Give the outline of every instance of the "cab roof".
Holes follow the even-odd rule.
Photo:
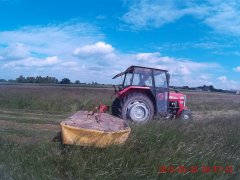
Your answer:
[[[114,79],[125,74],[129,72],[132,72],[134,68],[150,69],[153,70],[162,71],[167,72],[169,71],[161,69],[146,67],[140,66],[137,66],[133,65],[129,67],[124,71],[114,76],[112,79]]]

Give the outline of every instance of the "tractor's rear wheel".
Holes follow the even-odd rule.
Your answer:
[[[113,115],[115,115],[121,117],[121,118],[126,120],[130,120],[134,122],[139,122],[141,123],[146,122],[152,119],[154,115],[154,106],[150,98],[145,95],[141,93],[130,93],[130,94],[119,99],[117,97],[113,103],[113,110],[112,108]]]

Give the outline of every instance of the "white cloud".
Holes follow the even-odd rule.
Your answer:
[[[114,67],[115,62],[118,58],[117,52],[115,52],[115,50],[111,45],[104,42],[97,42],[93,44],[86,44],[86,45],[75,48],[74,53],[75,57],[78,58],[78,62],[88,69],[92,71],[96,71],[101,72],[101,69],[108,67],[108,68],[112,68],[113,65]]]
[[[31,57],[24,59],[16,61],[12,61],[3,65],[4,68],[11,68],[28,67],[41,67],[52,66],[57,64],[61,61],[57,58],[59,57],[53,56],[55,57],[48,57],[44,59],[40,59]]]
[[[103,34],[99,32],[98,28],[88,24],[72,21],[67,23],[57,24],[52,24],[45,26],[29,26],[7,31],[0,31],[0,76],[2,77],[15,79],[17,77],[21,74],[26,76],[30,76],[35,74],[56,76],[57,78],[68,77],[73,79],[79,79],[79,72],[83,72],[83,62],[79,61],[77,57],[72,52],[78,47],[97,42],[104,38]]]
[[[30,53],[27,47],[23,46],[25,45],[20,43],[14,43],[16,44],[11,44],[5,48],[0,49],[1,50],[0,52],[0,56],[1,58],[0,59],[5,60],[15,60],[25,58],[29,56],[30,54]]]
[[[180,65],[179,68],[179,70],[180,74],[185,75],[189,75],[190,74],[190,70],[184,65]]]
[[[133,3],[130,3],[130,7],[128,12],[123,16],[123,20],[129,24],[131,24],[136,28],[137,28],[159,27],[165,24],[173,22],[177,20],[186,15],[191,15],[201,17],[206,14],[208,14],[209,7],[208,7],[204,5],[191,3],[188,1],[172,1],[152,0],[154,1],[148,0],[141,0],[137,1],[133,1]]]
[[[82,56],[85,57],[83,56],[96,55],[108,55],[112,53],[113,53],[114,49],[110,44],[106,44],[105,42],[98,42],[92,45],[86,45],[82,47],[80,47],[76,49],[75,48],[74,54],[78,56]]]
[[[192,60],[161,55],[161,52],[147,52],[131,53],[129,54],[118,51],[111,45],[104,42],[97,42],[99,43],[90,44],[76,48],[75,53],[79,59],[79,61],[84,67],[83,71],[87,72],[89,78],[91,76],[93,79],[97,77],[99,82],[111,82],[112,84],[111,78],[116,74],[124,70],[128,67],[132,65],[137,65],[141,66],[154,67],[168,70],[174,79],[176,79],[179,81],[173,82],[176,84],[184,85],[183,84],[191,86],[192,84],[196,85],[198,84],[194,82],[200,82],[195,80],[201,74],[208,71],[212,68],[219,69],[219,65],[212,63],[201,63],[192,61]],[[201,79],[202,82],[210,82],[205,79]],[[108,55],[111,54],[111,56]],[[199,84],[197,85],[203,85]]]
[[[129,1],[130,6],[128,12],[123,15],[123,21],[131,25],[135,29],[142,29],[146,28],[155,27],[156,28],[168,23],[171,23],[185,16],[189,15],[194,17],[212,28],[218,32],[227,34],[232,35],[240,35],[240,8],[238,0],[225,1],[217,0],[204,0],[200,2],[198,1],[186,1],[172,0],[168,1],[156,0],[136,0],[134,1]]]
[[[228,80],[226,76],[221,76],[216,79],[220,80],[222,82],[226,82]]]
[[[172,76],[172,79],[178,79],[173,83],[183,85],[187,85],[191,86],[196,84],[195,77],[214,67],[215,68],[219,67],[213,63],[203,63],[195,62],[191,60],[182,58],[177,58],[163,55],[159,52],[148,52],[126,53],[121,52],[115,49],[112,45],[102,41],[103,36],[97,31],[94,28],[79,24],[76,25],[62,24],[60,25],[52,25],[45,27],[38,27],[38,26],[22,28],[14,31],[10,31],[0,32],[0,54],[1,58],[0,65],[0,76],[7,76],[11,78],[15,78],[21,74],[27,76],[38,74],[41,75],[51,75],[59,78],[68,77],[74,80],[78,79],[85,82],[97,81],[103,83],[112,83],[111,78],[117,73],[124,70],[129,66],[136,65],[161,68],[169,70]],[[201,82],[205,82],[208,80],[201,80]]]
[[[150,26],[157,27],[161,26],[164,24],[169,23],[183,16],[182,12],[177,10],[170,4],[159,5],[155,4],[149,4],[145,2],[147,1],[140,1],[140,3],[139,4],[135,4],[131,7],[129,12],[124,15],[123,18],[127,23],[132,24],[136,27],[138,28],[142,28]]]
[[[240,89],[240,83],[234,80],[227,78],[229,77],[223,76],[221,76],[216,79],[220,81],[220,86],[225,89],[229,90],[233,90]]]
[[[136,55],[136,59],[140,61],[147,61],[151,63],[162,62],[171,62],[172,60],[172,58],[165,56],[160,56],[162,55],[158,52],[153,52],[155,53],[139,53]]]
[[[54,56],[58,55],[64,56],[68,56],[72,54],[73,49],[81,45],[85,45],[86,44],[95,42],[102,39],[103,35],[98,32],[97,28],[94,27],[88,24],[80,23],[73,23],[54,24],[46,26],[29,26],[21,28],[16,30],[8,31],[0,31],[0,52],[3,47],[7,47],[2,51],[6,51],[4,56],[8,56],[11,52],[13,54],[21,50],[25,50],[34,55],[43,56],[41,55],[48,56]],[[16,44],[23,45],[21,46],[16,46]],[[16,52],[17,48],[20,48]]]
[[[239,3],[237,0],[227,1],[222,1],[218,0],[212,1],[214,0],[210,1],[210,2],[212,6],[211,7],[212,13],[203,20],[205,23],[217,31],[222,33],[226,33],[232,35],[240,35],[240,14],[239,9],[240,11]]]
[[[96,81],[102,83],[114,83],[111,79],[114,75],[132,65],[138,65],[150,67],[155,67],[169,70],[171,74],[175,84],[184,85],[203,85],[198,83],[208,82],[212,79],[202,80],[195,80],[197,77],[213,68],[218,69],[219,65],[212,63],[205,63],[195,62],[189,59],[179,58],[163,55],[159,52],[147,52],[125,53],[120,51],[104,41],[104,36],[93,27],[85,24],[59,24],[61,25],[37,26],[26,27],[16,30],[0,32],[0,76],[14,79],[20,75],[30,76],[38,74],[43,76],[46,75],[54,76],[58,78],[68,77],[73,80],[79,79],[80,81],[87,82]]]
[[[206,74],[202,74],[201,76],[200,74],[200,79],[205,80],[209,80],[210,78],[210,76]]]
[[[239,66],[233,69],[235,70],[233,71],[240,72],[240,66]]]
[[[200,71],[203,69],[211,68],[214,67],[218,67],[218,65],[213,63],[200,63],[185,59],[166,56],[161,55],[159,52],[156,52],[152,53],[139,53],[135,55],[135,62],[139,64],[139,65],[156,67],[161,69],[165,69],[169,70],[170,73],[174,75],[182,75],[184,76],[189,75],[195,72]]]

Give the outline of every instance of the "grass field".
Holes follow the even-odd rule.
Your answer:
[[[160,119],[156,119],[150,123],[142,125],[131,124],[132,131],[130,136],[125,145],[121,146],[114,146],[102,149],[89,147],[71,146],[63,145],[59,142],[53,140],[60,130],[59,123],[74,112],[80,109],[89,109],[94,105],[96,97],[101,103],[111,104],[112,89],[70,87],[32,86],[14,86],[0,85],[0,179],[120,179],[240,179],[240,96],[234,95],[197,92],[187,92],[188,101],[187,105],[192,108],[194,115],[193,121],[189,123],[184,123],[177,120],[172,120],[168,121]],[[189,173],[181,174],[177,172],[158,175],[159,167],[164,165],[172,165],[176,167],[180,165],[187,167],[194,166],[198,166],[199,170],[197,174]],[[201,165],[214,167],[214,165],[225,166],[231,165],[235,168],[233,173],[201,173]]]

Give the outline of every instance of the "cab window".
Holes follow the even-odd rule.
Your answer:
[[[133,85],[140,86],[152,86],[152,73],[150,69],[136,68],[135,68],[134,72]]]
[[[155,83],[155,87],[157,87],[166,88],[167,86],[167,84],[166,73],[164,72],[154,70],[154,75]]]
[[[131,73],[127,73],[125,76],[124,87],[129,86],[131,85],[132,79],[133,74]]]

